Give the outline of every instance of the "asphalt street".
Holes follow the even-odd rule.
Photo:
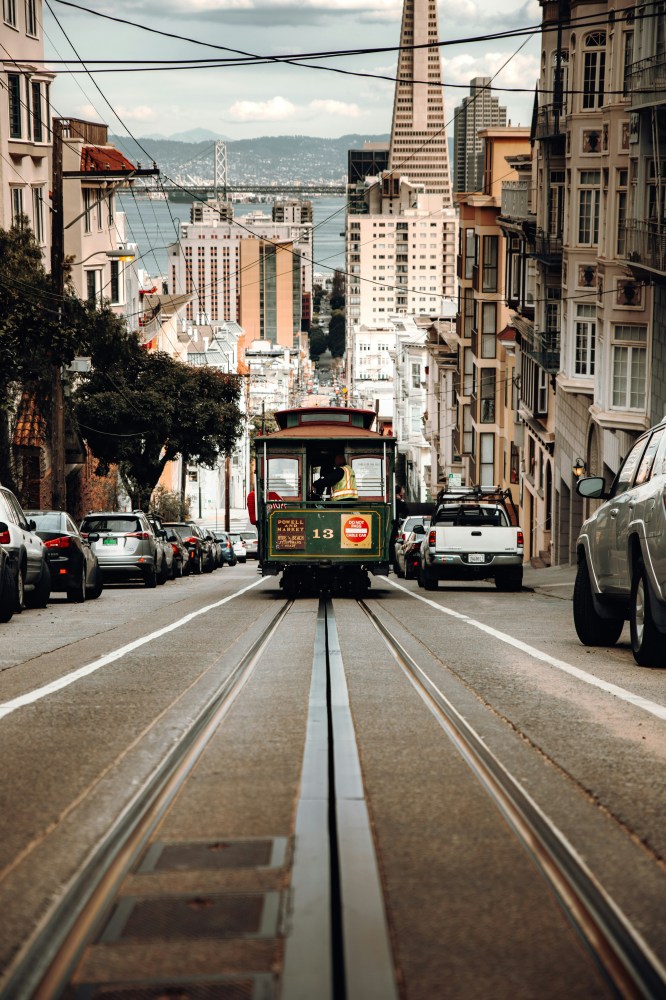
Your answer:
[[[133,585],[108,587],[98,601],[75,606],[56,598],[44,611],[27,611],[0,628],[0,716],[3,768],[0,819],[0,987],[104,836],[285,604],[276,579],[262,580],[251,563],[149,590]],[[414,582],[375,578],[366,603],[551,822],[662,964],[666,964],[666,805],[663,788],[666,710],[666,673],[635,666],[625,632],[614,649],[585,649],[576,639],[568,597],[571,579],[540,572],[521,593],[498,593],[492,585],[443,585],[427,595]],[[611,997],[612,991],[534,861],[470,770],[465,758],[356,601],[336,598],[333,605],[350,712],[345,738],[355,743],[398,995],[404,998]],[[289,608],[151,837],[150,857],[175,844],[187,860],[172,867],[135,866],[120,885],[116,914],[139,898],[149,916],[143,924],[115,918],[78,961],[72,984],[205,980],[209,977],[246,977],[258,996],[277,997],[298,921],[299,822],[307,783],[304,768],[318,711],[311,692],[319,601],[306,598]],[[250,897],[262,899],[263,918],[251,932],[227,924],[184,930],[149,909],[186,895],[237,905],[236,919]],[[242,844],[259,852],[252,863],[213,864],[195,853]]]

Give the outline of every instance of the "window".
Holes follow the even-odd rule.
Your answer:
[[[612,488],[612,496],[617,496],[625,492],[631,487],[634,475],[647,443],[647,438],[643,438],[633,446],[622,466],[617,476]]]
[[[494,464],[495,439],[493,433],[481,433],[480,438],[479,475],[479,485],[483,487],[491,487],[495,485]]]
[[[421,365],[418,363],[412,363],[411,368],[411,372],[412,388],[419,389],[421,388]]]
[[[84,222],[84,229],[85,233],[91,233],[91,216],[92,194],[91,189],[85,188],[83,190]]]
[[[627,208],[627,190],[628,172],[625,168],[617,171],[617,201],[616,205],[617,223],[617,247],[616,245],[617,256],[621,258],[625,256],[626,242],[626,235],[625,228]]]
[[[420,436],[422,431],[422,412],[419,406],[412,406],[410,409],[410,436]]]
[[[601,178],[600,171],[580,171],[578,244],[593,245],[598,243],[600,194],[600,184]]]
[[[17,74],[8,74],[7,78],[9,111],[9,134],[10,138],[21,138],[22,132],[21,97],[20,76]]]
[[[383,466],[382,458],[369,457],[357,457],[352,459],[351,464],[355,474],[357,488],[359,497],[380,497],[385,496]]]
[[[651,438],[640,463],[635,479],[635,485],[640,485],[650,479],[655,458],[658,449],[664,435],[664,428],[655,431]]]
[[[495,358],[496,354],[496,325],[497,305],[493,302],[483,302],[481,305],[482,314],[481,319],[482,327],[481,334],[481,358]]]
[[[97,227],[100,232],[103,228],[103,203],[104,199],[101,197],[101,193],[96,191],[95,194],[96,207]]]
[[[110,228],[114,225],[115,215],[115,196],[112,192],[108,197],[108,224]]]
[[[498,250],[499,236],[483,236],[482,286],[482,292],[497,292],[498,270]]]
[[[475,238],[475,232],[473,228],[467,228],[465,231],[465,279],[471,280],[473,275],[473,268],[476,261]]]
[[[268,459],[268,478],[267,487],[269,492],[276,492],[283,498],[291,497],[298,498],[300,494],[300,473],[299,460],[295,458],[272,457]]]
[[[603,105],[604,97],[605,59],[606,32],[592,32],[586,38],[584,44],[585,49],[583,67],[583,92],[582,103],[583,109],[590,109],[599,108]]]
[[[32,92],[32,134],[34,142],[42,142],[44,137],[43,132],[42,107],[41,96],[41,84],[33,81],[31,86]]]
[[[19,187],[11,187],[12,224],[14,226],[18,225],[21,217],[24,213],[23,188]]]
[[[495,406],[496,384],[495,369],[491,368],[482,368],[480,371],[480,423],[495,423]]]
[[[467,396],[471,396],[475,395],[475,375],[476,369],[474,363],[473,351],[469,348],[464,348],[464,368],[463,391],[463,395]]]
[[[632,325],[614,325],[613,330],[612,357],[612,406],[619,408],[644,410],[646,398],[647,352],[647,327]]]
[[[518,484],[520,477],[520,455],[518,447],[511,441],[510,452],[510,480],[511,484]]]
[[[557,171],[551,170],[549,173],[549,185],[547,195],[548,227],[548,234],[555,237],[561,237],[563,232],[564,208],[565,180],[565,175],[564,171]]]
[[[26,20],[26,30],[27,34],[36,37],[38,33],[37,30],[37,21],[36,0],[25,0]]]
[[[538,415],[546,415],[548,411],[548,373],[538,365],[537,370],[537,385],[536,410]]]
[[[3,0],[4,21],[14,27],[18,26],[17,25],[16,4],[16,0]]]
[[[94,270],[87,270],[86,275],[87,299],[89,303],[94,304],[97,298],[98,282],[98,271]]]
[[[110,299],[112,303],[116,304],[120,302],[120,262],[116,260],[112,260],[110,263],[110,271],[111,275],[110,280]]]
[[[575,375],[585,377],[590,377],[594,375],[595,368],[596,314],[596,306],[588,304],[579,304],[576,308],[575,339],[575,363],[574,367]]]
[[[464,289],[464,326],[463,335],[468,338],[471,338],[475,322],[476,304],[474,298],[473,289],[468,287]]]
[[[43,199],[43,192],[41,187],[35,187],[33,190],[33,232],[38,243],[42,244],[45,242],[44,237],[44,222]]]
[[[629,96],[629,77],[633,60],[633,43],[634,35],[633,31],[627,31],[624,36],[624,57],[623,80],[623,96]]]
[[[463,407],[463,452],[466,454],[473,454],[475,449],[475,445],[474,441],[475,435],[472,418],[471,407],[467,405]]]

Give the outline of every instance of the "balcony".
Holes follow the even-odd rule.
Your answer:
[[[533,330],[530,335],[522,334],[521,339],[521,351],[530,357],[547,373],[555,373],[559,372],[560,352],[560,329],[551,329],[553,330],[539,331]]]
[[[548,234],[538,229],[534,236],[529,255],[534,258],[539,260],[548,265],[561,265],[562,259],[563,240],[561,236]]]
[[[564,123],[566,114],[561,104],[550,104],[542,106],[538,109],[535,136],[539,140],[563,137],[565,133]]]
[[[516,181],[504,182],[502,186],[501,205],[501,216],[505,218],[520,219],[527,219],[530,215],[530,182],[526,179]]]
[[[629,263],[639,265],[649,270],[666,274],[666,225],[636,220],[627,220],[625,226],[625,238],[626,258]]]
[[[631,100],[631,107],[647,107],[666,102],[666,53],[660,53],[632,64],[627,75],[627,79]]]

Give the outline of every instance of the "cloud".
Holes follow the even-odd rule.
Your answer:
[[[133,121],[137,121],[141,122],[152,121],[156,118],[156,114],[153,108],[145,105],[140,105],[130,109],[120,105],[115,108],[117,113],[121,118]]]
[[[467,84],[475,77],[493,77],[507,61],[509,54],[505,52],[488,52],[475,56],[463,53],[449,58],[442,58],[443,77],[446,82],[454,84]],[[498,75],[494,85],[498,87],[533,87],[539,75],[539,62],[536,56],[519,52]],[[504,103],[500,92],[500,102]]]
[[[282,96],[277,96],[266,101],[237,101],[229,110],[230,118],[240,122],[258,122],[283,121],[296,118],[311,118],[322,114],[352,118],[361,117],[363,113],[357,104],[328,99],[316,99],[303,106],[298,106]]]

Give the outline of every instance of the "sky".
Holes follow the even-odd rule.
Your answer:
[[[168,136],[200,127],[232,139],[299,134],[334,137],[350,133],[375,134],[390,132],[394,83],[271,62],[262,66],[93,74],[101,94],[87,75],[71,75],[61,66],[51,94],[55,113],[105,121],[113,132],[145,136],[159,134]],[[165,60],[220,58],[229,54],[180,40],[182,36],[270,58],[280,54],[398,46],[402,0],[112,0],[75,0],[83,7],[178,35],[180,39],[167,39],[133,27],[115,24],[58,0],[45,0],[43,25],[47,59],[72,59],[72,43],[81,59]],[[539,64],[539,32],[533,36],[452,44],[441,48],[447,120],[451,120],[473,77],[498,74],[492,88],[513,124],[529,125]],[[450,41],[540,25],[542,12],[537,0],[438,0],[440,41]],[[387,75],[395,74],[396,53],[376,53],[316,62],[321,65]]]

